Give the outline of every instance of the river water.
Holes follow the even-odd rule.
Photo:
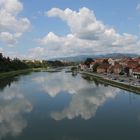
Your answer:
[[[140,95],[113,87],[99,83],[89,77],[84,77],[81,75],[74,76],[70,73],[65,73],[65,69],[60,72],[53,73],[41,72],[36,72],[30,73],[26,75],[21,75],[17,77],[4,80],[0,80],[0,140],[140,140]]]

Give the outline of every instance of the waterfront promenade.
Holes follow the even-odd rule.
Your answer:
[[[85,71],[81,71],[78,73],[85,75],[91,76],[99,81],[110,85],[116,87],[129,91],[134,92],[140,94],[140,86],[133,83],[134,82],[136,82],[132,80],[134,79],[131,79],[131,82],[127,81],[126,78],[124,80],[120,79],[122,80],[118,79],[120,78],[116,79],[116,75],[114,78],[109,78],[109,76],[107,75],[99,74]]]

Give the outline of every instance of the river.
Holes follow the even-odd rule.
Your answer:
[[[65,69],[60,72],[51,73],[45,72],[33,72],[29,74],[23,75],[18,76],[13,78],[2,80],[0,82],[0,140],[140,140],[140,95],[107,85],[102,84],[94,80],[89,77],[84,77],[79,74],[73,77],[71,73],[65,73]]]

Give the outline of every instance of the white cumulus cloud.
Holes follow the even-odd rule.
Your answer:
[[[104,37],[104,36],[107,37],[118,36],[113,28],[109,28],[102,23],[101,21],[97,20],[95,15],[93,11],[92,11],[87,8],[84,7],[80,9],[79,12],[73,11],[70,9],[65,9],[64,11],[58,8],[53,8],[49,11],[47,13],[48,16],[51,17],[58,17],[66,22],[70,28],[72,33],[73,34],[80,38],[85,39],[97,40]]]
[[[17,40],[24,32],[28,30],[30,26],[30,22],[28,18],[24,17],[22,17],[18,16],[20,12],[21,11],[23,10],[23,6],[21,2],[18,0],[0,0],[0,32],[1,38],[0,36],[0,41],[2,41],[6,43],[11,46],[12,45],[14,45],[17,41]],[[7,39],[5,38],[7,35]]]
[[[10,45],[12,45],[16,43],[17,42],[16,39],[15,35],[12,34],[8,32],[1,32],[0,35],[0,40],[3,40],[1,41],[6,42]]]
[[[51,17],[57,17],[66,22],[70,29],[70,33],[65,36],[59,36],[52,32],[49,33],[45,36],[39,39],[38,38],[39,45],[40,44],[44,51],[44,54],[41,54],[43,58],[44,55],[50,57],[71,56],[83,54],[112,53],[116,52],[133,53],[140,53],[139,44],[140,41],[137,36],[127,33],[120,34],[112,27],[106,26],[103,22],[98,20],[95,15],[94,11],[91,10],[85,7],[82,8],[78,10],[80,11],[74,11],[68,8],[64,10],[57,8],[53,8],[45,13],[46,16]]]

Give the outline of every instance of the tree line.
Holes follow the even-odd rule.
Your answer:
[[[17,58],[14,58],[13,60],[8,57],[4,57],[2,53],[0,53],[0,72],[14,71],[17,70],[29,68],[27,67],[29,66]]]
[[[61,67],[70,65],[74,64],[72,62],[70,63],[71,62],[68,63],[62,62],[58,60],[54,61],[49,61],[45,60],[41,61],[35,60],[34,61],[28,60],[21,60],[17,58],[11,59],[8,57],[3,56],[2,52],[1,54],[0,52],[0,72],[5,72],[19,70],[31,68],[38,68],[45,67],[43,68],[49,67],[53,67],[51,68],[56,67],[54,68],[59,67]]]

